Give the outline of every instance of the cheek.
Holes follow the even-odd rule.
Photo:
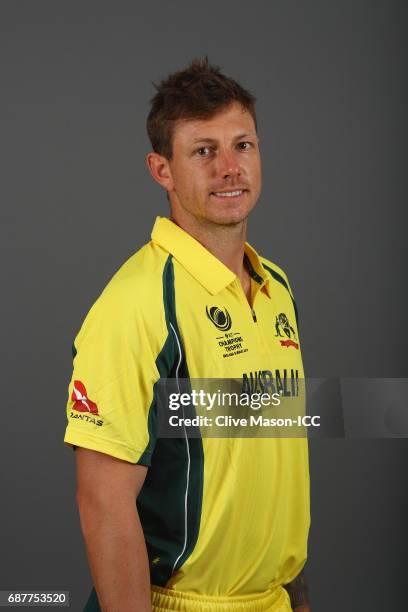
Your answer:
[[[209,187],[208,188],[209,182],[207,174],[201,169],[195,168],[190,168],[185,172],[184,182],[186,190],[189,191],[197,196],[203,196],[208,193]]]
[[[177,167],[174,172],[173,177],[177,188],[184,191],[190,191],[197,188],[195,187],[202,182],[202,174],[199,168],[192,164],[188,163],[178,163]]]
[[[186,179],[187,176],[189,176],[188,172],[183,166],[179,164],[176,169],[173,173],[174,186],[176,191],[181,194],[185,194],[188,189],[188,182]]]
[[[256,160],[252,166],[251,170],[251,174],[254,181],[259,182],[260,182],[261,178],[261,167],[260,160]]]

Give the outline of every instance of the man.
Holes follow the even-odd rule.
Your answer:
[[[74,345],[74,371],[69,391],[68,420],[65,442],[77,449],[77,500],[94,586],[85,611],[142,612],[153,610],[284,612],[293,609],[304,612],[309,611],[304,574],[309,523],[309,491],[307,439],[182,437],[173,439],[157,436],[159,379],[244,379],[253,386],[272,379],[277,389],[284,386],[287,373],[303,378],[294,299],[285,274],[246,243],[247,219],[261,191],[261,164],[253,96],[235,81],[227,77],[205,60],[195,60],[187,69],[171,75],[157,87],[147,124],[153,150],[146,158],[152,177],[165,189],[170,205],[170,219],[156,218],[151,241],[130,258],[114,276],[86,317]],[[276,334],[277,321],[285,321],[282,334]]]

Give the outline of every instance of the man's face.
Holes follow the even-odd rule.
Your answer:
[[[244,221],[257,202],[261,189],[261,162],[257,136],[254,122],[250,113],[234,102],[224,110],[218,113],[212,119],[198,120],[180,120],[175,126],[172,145],[173,155],[169,163],[171,178],[168,191],[173,213],[193,216],[197,221],[225,225],[232,225]]]

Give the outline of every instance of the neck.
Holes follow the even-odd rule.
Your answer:
[[[199,222],[193,217],[181,216],[172,211],[170,219],[178,225],[193,237],[242,280],[245,275],[245,268],[243,263],[244,249],[246,238],[247,223],[246,219],[239,223],[232,225],[220,225],[209,222]]]
[[[187,214],[180,214],[172,207],[170,218],[174,222],[188,233],[199,242],[237,276],[241,283],[244,293],[251,304],[251,285],[249,273],[244,265],[244,247],[246,239],[247,223],[246,219],[236,224],[230,225],[222,225],[206,221],[199,221],[191,215]]]

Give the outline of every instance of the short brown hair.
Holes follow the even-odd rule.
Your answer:
[[[242,107],[249,111],[257,127],[255,111],[256,98],[236,81],[222,74],[219,67],[210,65],[207,55],[203,58],[194,59],[188,68],[171,74],[157,85],[152,83],[157,91],[151,101],[151,108],[147,120],[147,131],[154,151],[171,160],[172,155],[172,139],[175,122],[181,119],[208,119],[235,101],[240,103]]]

